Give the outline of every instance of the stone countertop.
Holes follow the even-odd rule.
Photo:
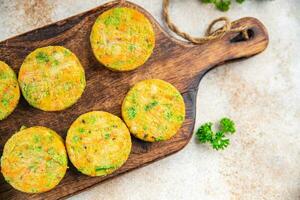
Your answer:
[[[224,15],[234,19],[246,16],[252,16],[261,20],[268,29],[270,37],[270,44],[266,51],[252,58],[224,65],[209,72],[201,81],[197,98],[197,106],[196,127],[207,121],[217,122],[222,116],[228,116],[236,121],[237,133],[231,137],[231,145],[225,151],[215,151],[206,145],[198,144],[193,137],[189,144],[180,152],[150,165],[105,182],[91,189],[69,198],[73,200],[85,199],[83,200],[106,199],[113,200],[168,199],[172,200],[187,199],[195,200],[238,199],[248,200],[252,199],[293,200],[300,199],[300,59],[300,0],[276,0],[270,1],[248,0],[242,5],[233,2],[232,8],[229,12],[223,13],[216,10],[212,6],[203,4],[196,0],[172,0],[171,5],[171,17],[181,29],[195,35],[202,35],[208,24],[217,17]],[[47,24],[79,13],[100,5],[108,1],[96,0],[83,1],[79,0],[0,0],[0,41]],[[165,27],[161,18],[162,0],[132,0],[145,8]]]

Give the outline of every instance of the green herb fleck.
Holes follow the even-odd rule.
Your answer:
[[[111,67],[118,68],[124,64],[125,62],[121,60],[117,60],[117,61],[111,64]]]
[[[129,119],[134,119],[136,117],[137,113],[136,108],[134,107],[129,107],[127,111],[128,113]]]
[[[79,129],[78,127],[78,131],[81,133],[84,133],[85,131],[85,129],[81,127]]]
[[[161,136],[154,138],[155,142],[163,141],[164,140],[162,136]]]
[[[7,73],[0,72],[0,80],[7,79],[9,77]]]
[[[56,153],[54,148],[52,147],[48,149],[47,152],[48,154],[53,156],[54,154],[55,156],[55,152]]]
[[[40,136],[36,135],[33,136],[34,143],[36,143],[40,142],[40,138],[41,140]]]
[[[64,84],[63,87],[65,91],[69,91],[71,88],[72,90],[73,84],[70,82],[68,82]]]
[[[230,140],[224,136],[229,133],[233,134],[236,131],[234,122],[228,118],[222,118],[220,121],[220,131],[214,133],[212,129],[212,123],[210,122],[204,124],[200,126],[196,133],[196,136],[200,143],[204,143],[208,142],[211,144],[212,148],[217,150],[224,149],[230,144]]]
[[[34,94],[36,94],[36,93],[38,89],[38,88],[35,83],[31,83],[27,84],[22,84],[20,85],[21,87],[25,97],[31,101],[29,103],[34,106],[35,105],[37,104],[38,100]]]
[[[121,8],[115,8],[112,13],[113,14],[109,16],[104,20],[104,24],[106,25],[110,25],[117,26],[120,24],[123,12],[123,9]]]
[[[96,123],[97,119],[95,116],[90,116],[87,120],[89,123],[94,124]]]
[[[148,128],[145,124],[143,127],[143,131],[144,129],[146,131]]]
[[[109,166],[96,166],[95,169],[96,172],[99,171],[111,169],[115,169],[116,167],[111,165]]]
[[[74,141],[72,142],[76,142],[75,143],[79,141],[80,139],[80,137],[76,135],[74,136],[73,136],[72,140]]]
[[[170,110],[166,110],[164,113],[165,120],[166,119],[170,121],[173,115],[173,114]]]
[[[38,190],[35,188],[31,188],[31,192],[34,193],[36,193]]]
[[[127,98],[134,104],[136,104],[137,100],[137,96],[138,96],[136,91],[133,91],[129,97]]]
[[[68,50],[64,50],[64,55],[67,56],[71,55],[71,52]]]
[[[67,160],[66,156],[65,156],[61,154],[55,153],[57,154],[53,155],[52,160],[54,162],[57,164],[62,165],[63,166],[67,164]]]
[[[43,151],[42,150],[42,147],[40,146],[38,146],[34,148],[34,151],[39,152]]]
[[[182,122],[184,120],[184,116],[179,115],[179,116],[176,117],[176,118],[178,122]]]
[[[154,101],[150,103],[145,106],[144,110],[147,111],[151,110],[153,108],[158,105],[158,101],[154,100]]]
[[[47,54],[43,52],[38,52],[38,54],[36,56],[36,60],[41,63],[45,63],[49,62],[49,58]]]
[[[6,107],[7,106],[9,105],[9,100],[7,99],[2,99],[1,101],[2,105]]]
[[[133,44],[129,44],[128,48],[129,50],[129,51],[133,52],[136,48],[137,47]]]
[[[150,49],[154,48],[153,47],[153,46],[150,42],[148,45],[147,43],[147,48]]]
[[[30,170],[35,172],[36,171],[38,167],[36,163],[33,164],[28,167],[29,171]]]
[[[104,138],[107,139],[111,136],[110,135],[109,133],[105,133]]]
[[[107,25],[118,26],[120,24],[120,20],[121,21],[119,16],[109,16],[104,20],[104,24]]]
[[[59,61],[57,60],[53,60],[52,62],[52,66],[54,66],[55,67],[59,65]]]

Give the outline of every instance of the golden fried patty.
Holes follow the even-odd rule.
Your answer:
[[[11,114],[16,107],[19,101],[20,96],[20,92],[19,87],[16,76],[13,70],[5,63],[1,61],[0,62],[0,120],[4,119],[5,118],[10,114]]]
[[[133,70],[146,62],[152,53],[155,45],[155,35],[151,23],[143,14],[132,8],[118,7],[108,10],[100,15],[93,26],[90,37],[91,44],[95,57],[104,65],[112,70],[125,71]]]
[[[142,81],[133,86],[128,93],[125,98],[122,105],[122,115],[125,122],[129,128],[130,132],[139,139],[151,142],[167,140],[177,133],[185,118],[185,106],[183,98],[177,89],[169,83],[162,80],[154,79]]]
[[[38,193],[50,190],[58,184],[64,176],[67,169],[67,156],[64,144],[62,138],[54,131],[45,127],[36,126],[22,130],[13,135],[5,144],[1,161],[1,170],[6,181],[16,189],[28,193]]]
[[[66,145],[69,157],[74,166],[81,172],[84,174],[92,176],[103,176],[111,173],[123,165],[129,156],[131,149],[131,140],[129,131],[121,119],[109,113],[100,111],[94,111],[83,114],[75,120],[69,129],[66,140]]]
[[[60,46],[47,46],[49,47],[38,48],[27,56],[20,69],[18,79],[23,95],[30,105],[45,111],[57,111],[66,109],[75,103],[81,96],[86,85],[84,69],[75,55],[69,50]]]

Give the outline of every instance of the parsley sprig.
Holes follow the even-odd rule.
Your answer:
[[[231,3],[231,0],[200,0],[204,3],[213,3],[217,9],[221,10],[222,11],[228,11],[230,7]],[[241,3],[242,3],[246,0],[236,0],[236,2]]]
[[[200,143],[205,143],[209,142],[211,144],[212,148],[217,150],[224,149],[230,144],[230,140],[224,136],[227,134],[232,134],[236,131],[234,122],[231,119],[227,118],[222,118],[220,121],[220,130],[215,133],[213,132],[212,127],[213,124],[210,122],[204,124],[200,126],[196,133],[196,136]]]

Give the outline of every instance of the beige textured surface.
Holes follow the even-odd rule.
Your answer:
[[[223,116],[229,116],[236,121],[238,130],[231,140],[232,144],[227,150],[220,152],[213,151],[205,145],[198,144],[193,137],[186,148],[177,154],[99,185],[88,191],[82,193],[71,198],[73,200],[88,199],[131,199],[135,200],[146,199],[202,199],[206,200],[225,199],[260,199],[291,200],[300,199],[300,72],[300,17],[299,13],[300,5],[300,0],[284,0],[264,1],[248,0],[242,7],[234,3],[233,8],[225,14],[233,19],[245,16],[253,16],[259,18],[268,28],[270,35],[270,45],[265,52],[251,59],[225,65],[214,70],[205,76],[200,85],[197,100],[197,112],[196,127],[208,120],[217,120]],[[107,1],[55,0],[0,0],[0,40],[4,39],[55,21],[81,12],[102,4]],[[171,4],[171,16],[183,30],[195,34],[202,34],[211,20],[223,14],[209,6],[201,4],[198,0],[173,0]],[[145,8],[161,23],[161,8],[162,0],[133,0]]]

